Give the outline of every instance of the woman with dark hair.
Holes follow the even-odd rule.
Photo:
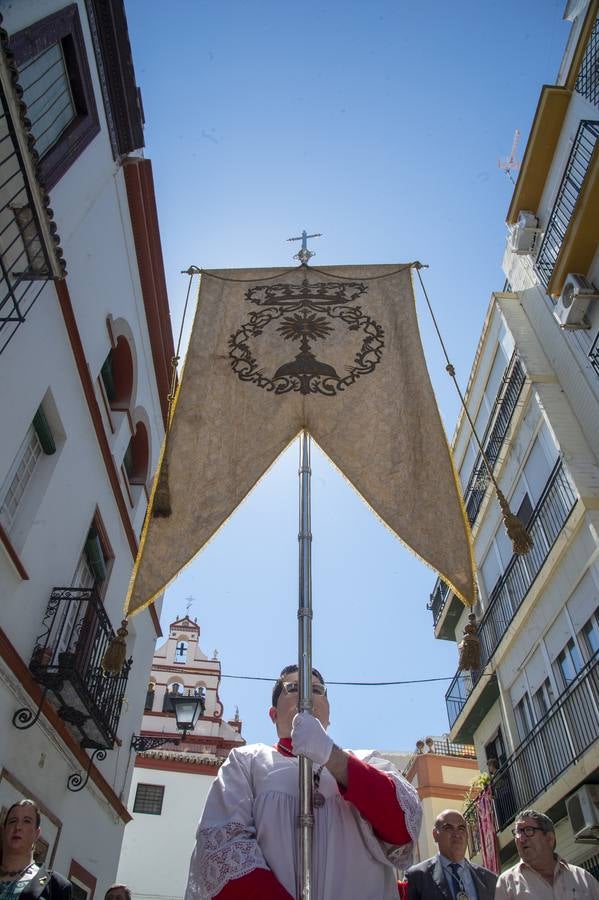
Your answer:
[[[0,900],[37,900],[42,897],[46,900],[71,900],[71,884],[60,875],[37,865],[34,860],[34,849],[40,834],[41,819],[39,809],[32,799],[24,799],[14,804],[9,808],[4,821],[2,832],[2,862],[0,866]]]

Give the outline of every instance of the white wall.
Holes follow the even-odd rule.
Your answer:
[[[161,816],[136,813],[132,822],[127,825],[118,872],[118,881],[128,885],[134,898],[156,898],[160,900],[181,900],[185,892],[190,858],[195,842],[196,829],[211,785],[214,780],[212,776],[136,768],[131,787],[129,806],[132,811],[138,783],[164,785],[164,801]],[[155,864],[148,865],[148,853],[152,854]]]
[[[49,282],[0,359],[0,378],[13,389],[0,394],[0,419],[3,424],[0,445],[0,484],[4,479],[36,409],[50,390],[58,452],[43,458],[24,498],[22,514],[10,536],[30,579],[20,579],[4,549],[0,549],[0,625],[25,663],[29,662],[52,588],[70,585],[96,507],[101,516],[115,557],[104,599],[105,608],[114,628],[118,627],[133,563],[133,556],[92,421],[54,285]],[[67,283],[90,375],[94,383],[111,346],[106,322],[107,316],[126,319],[132,335],[138,373],[131,408],[144,407],[150,423],[150,472],[154,469],[162,442],[163,426],[122,170],[113,160],[84,0],[78,4],[101,130],[51,191],[50,200],[68,270]],[[25,703],[16,686],[0,688],[0,757],[2,764],[63,821],[55,868],[66,873],[72,857],[98,877],[98,895],[114,880],[124,824],[92,783],[81,793],[66,792],[67,776],[80,767],[44,719],[27,731],[17,732],[10,723],[14,710]],[[139,730],[156,633],[147,610],[131,621],[127,652],[134,657],[118,732],[123,746],[113,748],[97,766],[117,796],[126,801],[133,762],[129,747],[132,732]],[[3,26],[10,34],[64,6],[59,0],[29,0],[17,4],[2,2]],[[117,430],[113,435],[104,416],[107,438],[118,471],[132,431],[125,414],[116,414]],[[133,509],[124,495],[134,531],[140,533],[146,502],[142,490]]]

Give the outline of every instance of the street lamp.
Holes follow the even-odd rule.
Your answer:
[[[183,732],[183,738],[187,737],[187,732],[194,729],[198,719],[204,712],[205,702],[202,696],[198,691],[192,694],[184,695],[171,695],[170,701],[175,713],[177,725],[177,729]]]
[[[155,749],[169,743],[178,745],[187,737],[187,732],[194,729],[198,719],[205,711],[205,699],[203,693],[197,690],[186,695],[178,694],[168,694],[169,708],[175,712],[177,729],[183,733],[182,738],[136,735],[132,735],[131,748],[139,752],[144,752]]]

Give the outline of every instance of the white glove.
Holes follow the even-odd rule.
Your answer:
[[[291,735],[293,751],[296,755],[304,755],[318,765],[326,765],[330,757],[334,744],[333,740],[328,736],[320,721],[307,711],[304,711],[295,715],[292,724],[292,730]]]

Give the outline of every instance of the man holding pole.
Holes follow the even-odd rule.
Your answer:
[[[296,895],[298,856],[298,754],[310,758],[313,764],[312,798],[314,818],[311,883],[313,900],[397,900],[396,868],[407,868],[422,818],[417,792],[390,763],[371,753],[364,761],[336,746],[326,731],[329,724],[329,705],[324,680],[316,669],[311,670],[314,714],[298,713],[298,666],[287,666],[275,684],[269,714],[277,730],[278,741],[275,747],[259,744],[233,749],[211,788],[197,833],[197,841],[191,860],[186,900],[289,900]]]

